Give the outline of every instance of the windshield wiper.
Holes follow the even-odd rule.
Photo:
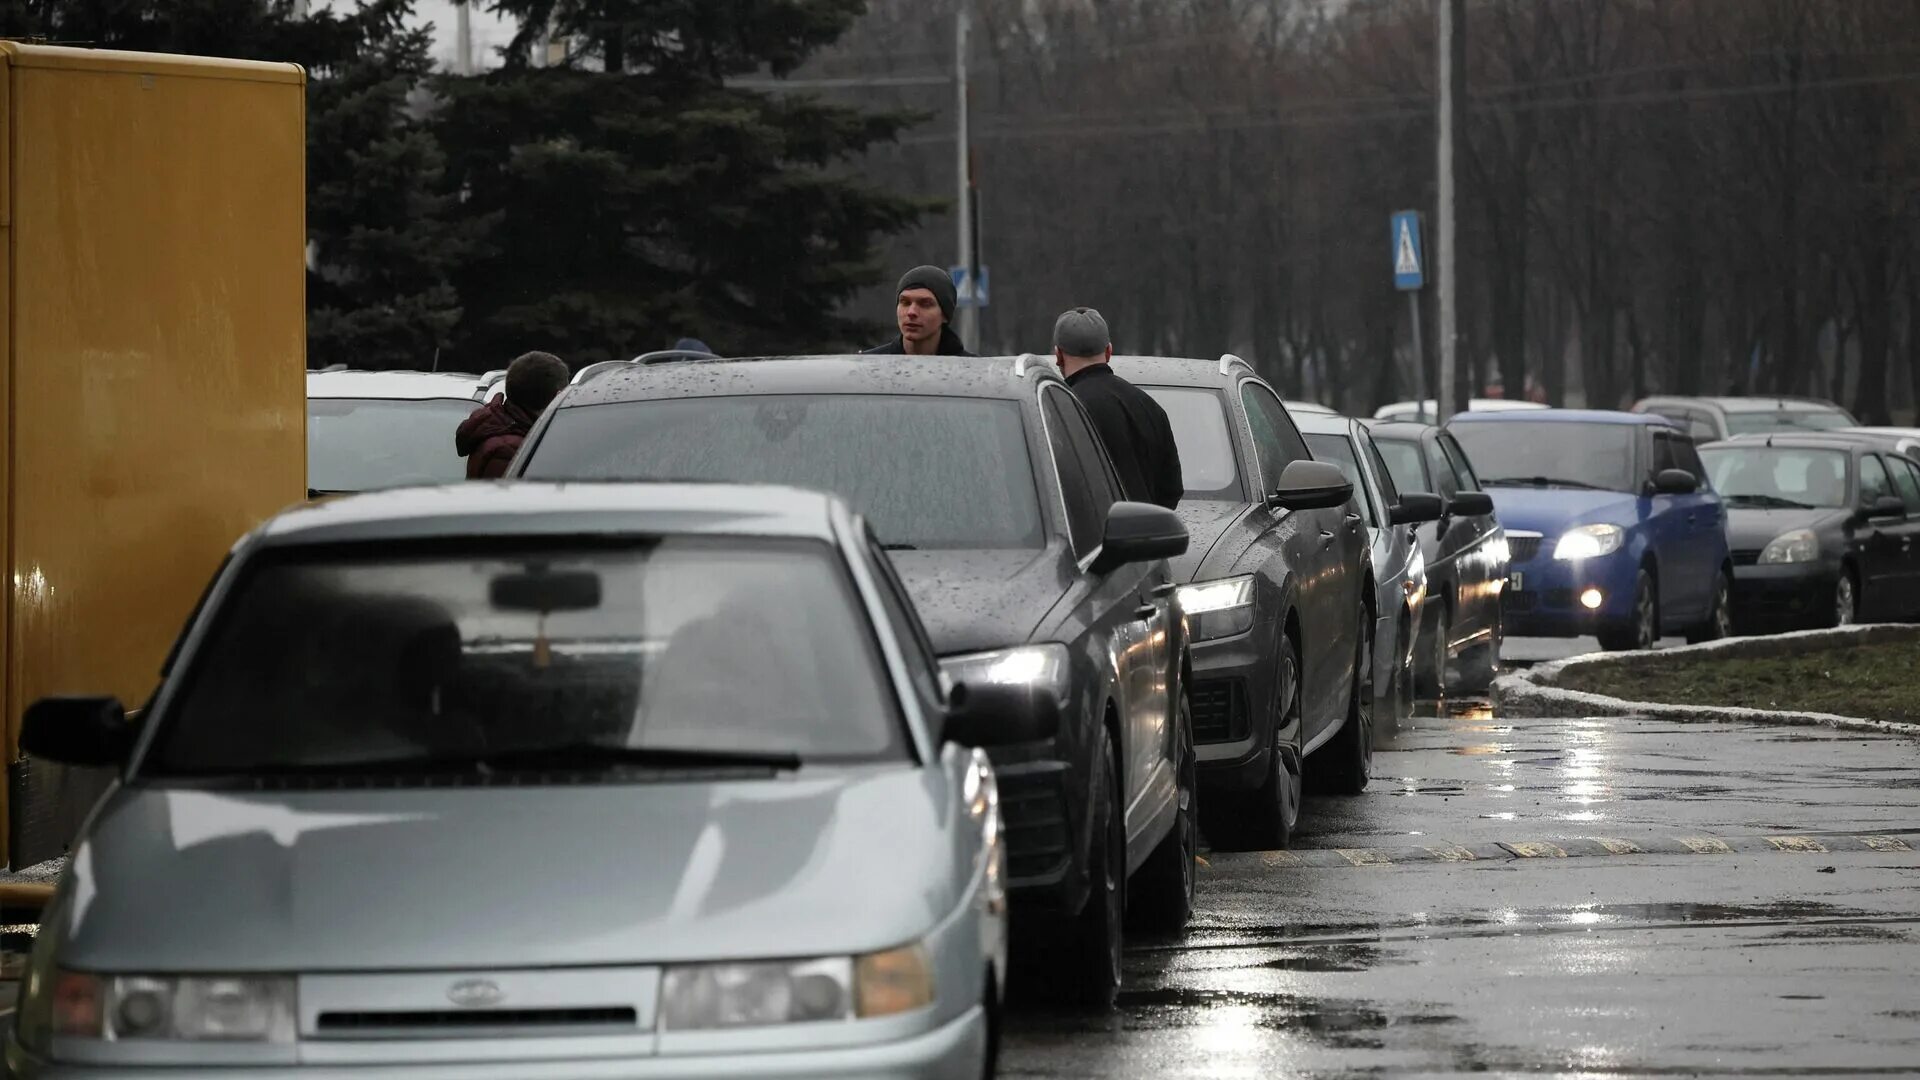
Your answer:
[[[1808,509],[1814,508],[1812,504],[1808,504],[1767,494],[1736,494],[1723,496],[1728,502],[1749,503],[1762,507],[1775,508]]]
[[[1611,490],[1602,486],[1574,480],[1545,476],[1530,476],[1528,477],[1504,477],[1480,480],[1483,486],[1512,486],[1561,487],[1600,491]]]

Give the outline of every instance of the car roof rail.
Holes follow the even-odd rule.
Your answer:
[[[635,357],[630,362],[635,364],[648,365],[699,360],[720,359],[718,355],[707,351],[682,349],[655,350]]]
[[[1246,368],[1250,373],[1254,371],[1253,367],[1247,360],[1233,353],[1222,353],[1219,362],[1218,373],[1222,376],[1228,375],[1233,367],[1238,366]]]

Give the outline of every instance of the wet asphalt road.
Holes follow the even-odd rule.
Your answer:
[[[1920,1075],[1920,745],[1819,729],[1497,717],[1471,701],[1414,721],[1381,743],[1371,790],[1358,798],[1309,800],[1292,853],[1210,855],[1200,875],[1198,910],[1181,940],[1130,940],[1122,1005],[1110,1015],[1022,1012],[1010,1017],[1001,1074],[1014,1077],[1222,1077],[1502,1074],[1590,1076],[1771,1076]]]

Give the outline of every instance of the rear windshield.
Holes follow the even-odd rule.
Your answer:
[[[1847,476],[1847,454],[1838,450],[1755,447],[1707,448],[1699,451],[1715,489],[1730,506],[1779,509],[1846,506],[1850,504]]]
[[[1834,430],[1854,425],[1853,419],[1843,412],[1820,409],[1782,409],[1776,410],[1727,413],[1727,428],[1730,435],[1770,432],[1815,430],[1819,431]]]
[[[466,399],[390,399],[308,398],[308,488],[328,492],[360,492],[385,487],[462,480],[465,476],[465,462],[454,450],[454,431],[481,403]]]
[[[1427,478],[1421,448],[1417,442],[1392,439],[1375,436],[1374,441],[1376,446],[1396,489],[1402,492],[1416,492],[1435,493]]]
[[[253,566],[219,614],[208,643],[197,652],[142,771],[158,775],[220,775],[401,766],[461,771],[481,760],[569,746],[792,754],[807,760],[860,760],[904,755],[903,729],[870,636],[837,557],[824,543],[672,538],[624,547],[553,547],[349,555],[291,552]]]
[[[1019,403],[1004,400],[893,395],[759,395],[676,399],[594,405],[561,410],[528,458],[527,479],[695,480],[784,484],[838,494],[867,517],[876,535],[889,546],[920,548],[1040,548],[1045,538]]]
[[[1143,388],[1166,412],[1173,432],[1183,474],[1186,498],[1239,501],[1243,499],[1225,399],[1218,391],[1200,388],[1149,386]]]
[[[1635,424],[1534,421],[1456,422],[1447,427],[1467,453],[1483,486],[1533,486],[1579,488],[1626,492],[1637,489],[1632,474]]]

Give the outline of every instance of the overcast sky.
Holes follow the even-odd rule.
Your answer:
[[[513,21],[487,12],[485,0],[477,0],[470,15],[476,68],[487,68],[499,65],[497,50],[511,41],[514,31]],[[456,53],[456,5],[450,0],[414,0],[415,22],[434,25],[433,56],[443,67],[452,68]],[[356,0],[314,0],[313,8],[352,10]]]

